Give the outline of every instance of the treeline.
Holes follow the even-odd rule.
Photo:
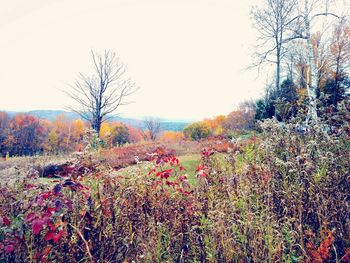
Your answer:
[[[240,104],[238,108],[227,115],[220,115],[213,118],[209,118],[199,122],[195,122],[185,127],[184,132],[184,137],[188,139],[195,140],[200,140],[212,136],[223,136],[230,137],[234,136],[238,132],[240,132],[254,129],[255,121],[255,113],[256,109],[254,101],[247,101]]]
[[[0,153],[3,157],[7,155],[12,156],[24,156],[47,153],[52,154],[65,153],[82,150],[89,144],[93,133],[88,123],[81,120],[69,120],[64,115],[60,115],[52,122],[45,119],[40,119],[33,116],[21,113],[11,117],[5,112],[0,112]],[[105,147],[121,145],[127,143],[135,143],[147,138],[145,133],[138,129],[121,123],[114,122],[110,123],[104,123],[101,132],[98,146]]]
[[[95,134],[90,124],[79,119],[75,120],[68,119],[62,114],[52,121],[21,113],[11,116],[5,112],[0,112],[0,154],[2,157],[9,156],[29,156],[39,154],[58,154],[84,150],[86,146],[94,144],[94,147],[101,148],[108,148],[116,146],[120,146],[129,143],[138,143],[144,141],[158,141],[172,143],[178,143],[184,140],[197,140],[204,139],[211,136],[229,136],[238,131],[245,130],[249,130],[254,128],[255,105],[254,102],[244,102],[237,109],[226,116],[222,115],[212,118],[190,124],[182,131],[168,131],[163,129],[160,125],[156,131],[151,128],[143,130],[118,122],[102,122],[99,136]]]

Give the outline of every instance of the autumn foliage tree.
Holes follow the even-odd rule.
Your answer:
[[[184,134],[186,138],[191,139],[197,141],[201,139],[207,138],[211,133],[210,127],[209,127],[207,123],[203,122],[196,122],[187,126],[184,130]]]
[[[112,129],[112,139],[113,145],[118,146],[120,146],[130,142],[129,134],[129,130],[127,126],[121,123],[117,123],[119,124],[114,125]]]
[[[342,100],[346,99],[346,95],[347,91],[350,87],[349,73],[350,65],[350,23],[343,22],[334,28],[332,41],[330,47],[329,63],[330,71],[329,69],[330,75],[324,86],[324,92],[327,96],[325,102],[326,105],[334,105],[334,109],[336,109],[336,104]]]
[[[226,117],[227,116],[221,115],[219,115],[213,118],[208,118],[203,121],[210,129],[211,130],[211,134],[216,135],[220,135],[224,132],[224,128],[223,127]]]
[[[21,113],[14,116],[10,116],[5,112],[0,112],[0,153],[2,157],[6,157],[7,153],[11,156],[29,155],[45,153],[54,154],[64,154],[76,151],[82,151],[89,144],[90,128],[89,123],[79,119],[73,120],[69,119],[63,114],[58,116],[52,121],[45,119],[39,119],[33,116]],[[118,122],[103,122],[101,126],[100,137],[101,147],[108,147],[121,146],[127,143],[137,143],[143,140],[143,133],[140,129]]]
[[[43,133],[43,129],[40,124],[38,119],[33,116],[22,114],[18,114],[11,120],[10,125],[11,132],[5,140],[5,144],[9,150],[10,155],[33,155],[42,152]]]
[[[100,134],[100,138],[105,142],[108,147],[116,146],[120,146],[131,142],[138,142],[140,141],[142,137],[141,133],[142,132],[137,129],[132,127],[128,127],[128,126],[122,123],[114,122],[108,123],[110,122],[104,122],[101,126]]]
[[[160,138],[161,141],[170,142],[179,142],[183,140],[184,138],[184,133],[182,132],[170,131],[166,131],[164,132],[163,132]]]
[[[59,151],[65,152],[69,151],[72,145],[71,139],[72,135],[72,130],[70,121],[64,116],[66,115],[60,115],[56,117],[56,118],[53,122],[53,128],[52,132],[54,133],[57,138],[57,147],[61,150]]]
[[[256,111],[254,102],[248,101],[239,105],[238,109],[228,114],[223,125],[227,130],[231,130],[235,131],[242,130],[249,130],[254,128],[255,117],[255,113]]]
[[[9,130],[10,122],[10,118],[6,112],[0,112],[0,152],[1,156],[5,156],[7,151],[7,148],[5,143],[7,138],[10,131]]]
[[[84,122],[82,120],[78,119],[79,120],[74,120],[72,123],[72,129],[71,127],[72,133],[71,131],[72,138],[75,142],[76,143],[80,143],[83,139],[84,134],[86,129]]]
[[[127,128],[128,126],[129,135],[129,139],[131,143],[137,143],[142,141],[143,139],[143,134],[141,130],[132,126],[128,125]]]

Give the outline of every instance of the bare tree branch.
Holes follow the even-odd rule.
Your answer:
[[[118,59],[113,51],[109,50],[105,50],[103,54],[96,53],[95,51],[91,50],[91,55],[93,63],[94,74],[91,76],[87,76],[81,73],[78,74],[78,78],[69,86],[71,90],[65,93],[77,103],[78,107],[70,107],[70,110],[79,114],[84,119],[89,121],[98,134],[99,134],[101,123],[109,117],[108,115],[111,114],[121,106],[129,104],[124,100],[137,90],[136,84],[128,78],[125,78],[126,70],[125,65]]]
[[[161,130],[161,124],[159,120],[154,118],[149,118],[145,120],[145,124],[148,134],[149,138],[153,141],[155,141],[157,137]]]
[[[255,54],[258,61],[252,65],[260,67],[265,62],[276,64],[276,74],[275,85],[277,90],[279,90],[281,74],[281,66],[283,58],[286,53],[286,49],[285,44],[295,38],[295,35],[293,31],[293,24],[298,21],[298,17],[294,17],[294,7],[296,3],[296,0],[265,0],[265,8],[253,8],[251,12],[253,20],[255,21],[255,27],[259,32],[259,42],[255,49],[261,51]],[[275,59],[270,59],[272,55]]]

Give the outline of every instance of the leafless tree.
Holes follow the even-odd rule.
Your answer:
[[[137,90],[135,83],[130,78],[126,78],[126,70],[125,66],[116,55],[114,51],[108,50],[101,54],[92,50],[91,53],[94,69],[94,73],[90,76],[79,73],[78,77],[72,85],[70,85],[71,89],[72,90],[66,93],[79,105],[75,107],[70,107],[71,110],[79,114],[84,119],[90,122],[93,129],[99,134],[102,122],[108,119],[119,107],[131,103],[124,100]]]
[[[161,124],[159,120],[155,118],[149,118],[145,120],[145,124],[148,137],[153,141],[155,141],[157,137],[161,130]]]
[[[292,30],[294,27],[297,20],[293,19],[294,15],[294,8],[297,0],[265,0],[265,7],[263,8],[253,7],[251,14],[254,21],[254,27],[259,31],[258,43],[256,47],[257,51],[255,55],[257,59],[253,66],[260,66],[265,62],[276,64],[276,72],[275,87],[278,92],[280,87],[281,77],[281,64],[284,56],[287,50],[287,43],[296,38],[295,32]]]

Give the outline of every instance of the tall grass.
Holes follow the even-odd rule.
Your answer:
[[[65,168],[61,178],[51,184],[42,184],[35,173],[29,172],[23,177],[19,177],[13,187],[0,186],[0,260],[7,262],[210,262],[346,262],[350,256],[350,229],[349,130],[347,126],[339,127],[336,133],[326,133],[317,125],[308,127],[308,131],[299,131],[296,125],[291,124],[283,126],[273,121],[262,123],[262,132],[259,138],[253,137],[231,146],[228,152],[220,154],[209,148],[203,150],[199,164],[193,165],[192,160],[182,159],[192,169],[188,172],[178,159],[159,149],[148,164],[149,172],[140,163],[125,170],[115,171],[108,166],[84,156]],[[188,180],[191,172],[194,183]]]

